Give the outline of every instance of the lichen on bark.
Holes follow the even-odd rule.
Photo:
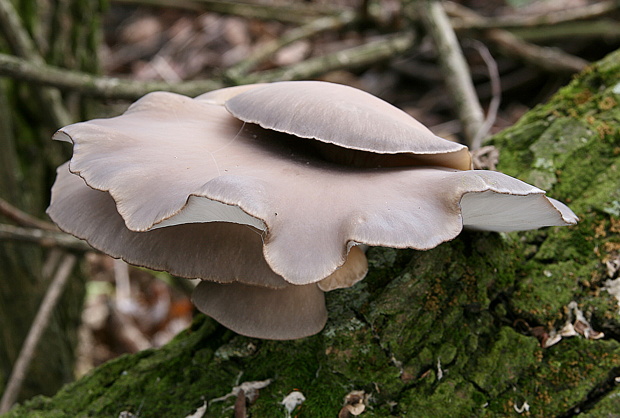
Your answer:
[[[252,417],[284,416],[283,398],[294,389],[303,392],[307,400],[295,410],[295,417],[336,417],[348,392],[361,389],[369,396],[364,416],[505,416],[529,409],[529,416],[570,416],[580,411],[587,416],[603,416],[620,410],[617,382],[620,371],[620,317],[618,302],[605,288],[610,276],[605,263],[620,255],[620,120],[619,51],[589,68],[549,102],[534,109],[514,126],[493,138],[493,144],[501,150],[499,170],[546,188],[551,196],[567,202],[582,220],[577,226],[508,234],[465,232],[455,240],[426,252],[374,248],[369,251],[370,276],[352,288],[330,292],[327,296],[330,319],[323,333],[306,339],[285,342],[263,341],[240,337],[201,316],[169,345],[112,361],[65,388],[53,398],[38,397],[17,408],[8,416],[118,416],[123,410],[143,417],[186,416],[208,401],[226,396],[239,382],[272,380],[248,409]],[[606,333],[603,339],[588,339],[581,335],[563,338],[557,344],[542,349],[541,344],[575,315],[569,302],[574,300],[593,330]],[[205,416],[231,416],[235,395],[210,404]]]

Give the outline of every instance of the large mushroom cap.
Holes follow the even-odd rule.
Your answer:
[[[200,95],[194,98],[196,100],[201,101],[205,103],[223,106],[226,102],[235,96],[252,89],[267,85],[264,83],[259,83],[257,84],[241,85],[214,90]]]
[[[175,225],[220,222],[236,223],[260,233],[263,255],[270,269],[289,283],[301,285],[322,281],[345,263],[349,247],[354,243],[402,248],[429,249],[456,236],[465,224],[481,229],[507,229],[515,216],[522,217],[525,212],[520,202],[536,208],[544,216],[525,215],[525,222],[517,223],[519,230],[573,223],[574,219],[551,204],[542,191],[501,173],[471,170],[466,171],[421,167],[366,169],[339,166],[321,161],[283,134],[240,122],[227,113],[224,108],[170,93],[152,93],[136,103],[122,116],[72,125],[63,129],[58,137],[74,142],[74,154],[69,166],[71,172],[80,176],[91,188],[107,192],[113,199],[127,229],[137,232],[165,229]],[[74,230],[82,218],[60,214],[53,200],[49,215],[65,230]],[[86,227],[80,228],[90,234],[77,236],[93,241],[104,231]],[[501,200],[501,223],[488,215],[495,213]],[[135,263],[154,267],[152,257]],[[239,262],[240,252],[230,252],[231,262]],[[262,88],[258,87],[237,95],[233,99]],[[211,256],[201,262],[214,263]],[[193,264],[202,261],[192,257]],[[182,261],[188,255],[178,255]],[[119,247],[115,254],[123,254]]]
[[[464,226],[483,230],[510,231],[576,223],[577,217],[563,204],[545,196],[544,191],[498,172],[458,169],[470,167],[467,148],[438,138],[408,115],[380,100],[351,88],[327,83],[295,82],[246,86],[210,93],[194,99],[171,93],[151,93],[133,104],[122,116],[69,125],[58,132],[54,138],[74,143],[73,159],[59,168],[48,213],[61,229],[87,241],[96,248],[134,264],[164,270],[185,277],[199,277],[209,282],[199,286],[194,298],[199,308],[240,333],[265,338],[294,338],[318,331],[326,320],[321,292],[351,285],[365,277],[367,262],[358,244],[427,250],[458,235]],[[343,150],[356,164],[335,164],[331,148]],[[358,152],[366,162],[380,154],[397,158],[360,166]]]

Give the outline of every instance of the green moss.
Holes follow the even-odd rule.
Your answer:
[[[432,393],[428,396],[421,396],[413,390],[405,396],[398,405],[398,416],[427,417],[452,416],[455,417],[480,415],[485,402],[485,396],[475,389],[473,385],[464,381],[460,378],[453,379],[447,377],[436,383],[433,387]]]
[[[553,347],[541,351],[540,361],[532,365],[530,372],[524,373],[517,386],[518,397],[528,402],[532,416],[543,417],[554,415],[549,411],[566,411],[587,400],[591,391],[596,392],[595,388],[599,386],[604,387],[609,377],[610,371],[619,364],[620,356],[619,343],[611,341],[593,341],[578,337],[563,340]],[[503,396],[497,400],[509,404],[515,397],[515,393],[508,392]]]
[[[237,371],[216,368],[213,363],[209,365],[213,350],[208,348],[208,341],[213,337],[213,343],[219,340],[213,332],[218,328],[214,321],[202,317],[191,329],[180,335],[167,346],[159,350],[147,350],[131,356],[123,356],[102,366],[98,370],[75,383],[65,387],[56,395],[54,403],[43,397],[38,397],[28,402],[20,409],[12,411],[8,416],[20,417],[32,410],[69,417],[86,416],[118,416],[120,412],[125,411],[145,417],[170,416],[185,416],[202,403],[201,397],[209,398],[219,396],[219,390],[215,387],[234,381]],[[194,364],[198,360],[210,369],[208,374]],[[196,391],[191,390],[197,384]]]
[[[590,409],[580,415],[585,418],[601,418],[599,417],[613,418],[617,416],[620,409],[620,387],[614,390],[607,396],[599,402],[598,402]]]
[[[512,328],[502,327],[491,344],[490,349],[476,359],[475,363],[470,366],[468,372],[470,381],[492,398],[496,397],[516,382],[526,369],[536,362],[535,351],[537,340],[518,334]]]

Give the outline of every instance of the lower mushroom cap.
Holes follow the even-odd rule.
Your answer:
[[[121,258],[132,264],[166,271],[185,278],[206,278],[221,282],[231,282],[236,280],[273,288],[281,288],[290,285],[284,279],[273,272],[265,261],[262,251],[262,236],[260,232],[246,225],[219,222],[186,224],[167,227],[145,232],[130,231],[117,211],[114,201],[108,193],[91,189],[80,177],[69,172],[68,164],[58,167],[58,177],[52,189],[52,201],[48,210],[49,216],[66,232],[86,240],[95,248],[116,258]]]
[[[499,194],[489,190],[481,192],[468,193],[463,196],[460,203],[461,207],[464,227],[469,229],[500,232],[505,232],[534,229],[546,226],[559,226],[577,223],[578,218],[566,205],[541,193],[528,194],[516,197],[510,194]]]
[[[315,334],[322,330],[327,320],[327,313],[325,305],[323,292],[314,284],[299,286],[290,286],[283,289],[273,289],[257,286],[252,286],[239,283],[225,284],[220,284],[207,281],[203,281],[195,288],[192,299],[195,305],[203,312],[237,333],[251,337],[267,339],[284,340],[301,338]]]

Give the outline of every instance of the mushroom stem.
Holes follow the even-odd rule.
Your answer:
[[[363,250],[360,246],[353,246],[350,250],[345,263],[337,270],[329,276],[318,283],[318,287],[325,292],[337,289],[350,287],[363,279],[366,275],[368,271],[368,262]]]

